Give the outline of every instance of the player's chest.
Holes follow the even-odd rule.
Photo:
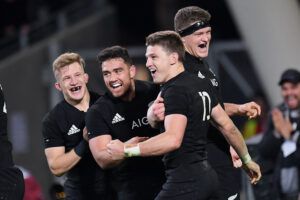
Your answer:
[[[110,116],[107,123],[109,123],[113,138],[117,138],[123,140],[121,141],[125,141],[135,136],[149,136],[150,132],[152,131],[150,127],[149,123],[147,119],[147,112],[148,106],[146,105],[142,106],[137,105],[128,107],[125,106],[121,107],[116,107]]]

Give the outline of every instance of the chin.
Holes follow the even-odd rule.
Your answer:
[[[208,55],[208,53],[201,53],[197,55],[199,56],[197,57],[202,58],[206,58]]]
[[[83,96],[79,97],[72,97],[70,98],[74,101],[81,101],[83,98]]]
[[[288,104],[288,108],[294,110],[294,109],[298,109],[299,107],[299,105],[295,104]]]
[[[111,91],[112,96],[116,97],[117,98],[122,96],[123,94],[112,92]]]

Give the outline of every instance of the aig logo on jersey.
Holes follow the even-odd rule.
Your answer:
[[[134,128],[138,128],[144,125],[148,125],[149,124],[146,116],[140,119],[134,120],[133,119],[132,126],[132,131]]]

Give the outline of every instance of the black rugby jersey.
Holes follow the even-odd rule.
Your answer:
[[[55,106],[49,113],[47,113],[43,120],[42,133],[43,133],[45,148],[56,147],[64,146],[67,153],[69,151],[78,145],[83,139],[83,130],[85,126],[85,117],[86,113],[77,109],[64,100],[63,100]],[[104,177],[103,171],[97,164],[88,148],[81,160],[69,171],[67,173],[67,177],[69,181],[73,181],[79,185],[88,186],[99,183]],[[90,106],[100,97],[97,94],[90,92]]]
[[[207,138],[207,132],[210,122],[210,116],[212,108],[216,106],[218,103],[210,85],[209,84],[206,79],[200,79],[189,73],[183,72],[171,79],[163,85],[161,95],[164,99],[165,107],[165,115],[176,114],[181,114],[187,116],[187,124],[180,149],[167,153],[164,157],[164,162],[167,170],[176,168],[190,164],[205,160],[207,159],[205,147]],[[163,127],[161,127],[161,132],[165,131]],[[180,173],[180,171],[176,171],[176,173]]]
[[[5,101],[4,96],[1,85],[0,86],[0,168],[8,167],[12,167],[14,165],[12,157],[12,145],[8,139],[7,130],[7,114]]]
[[[218,129],[211,125],[209,128],[207,139],[208,139],[207,149],[208,155],[208,160],[212,166],[227,165],[232,165],[232,163],[229,149],[230,147],[224,136],[222,134]],[[186,52],[185,56],[184,67],[185,65],[185,70],[197,76],[201,79],[208,79],[211,84],[214,93],[220,105],[224,108],[222,96],[221,94],[220,83],[218,79],[211,69],[206,61],[193,56]]]
[[[129,102],[113,97],[110,93],[106,93],[103,97],[99,98],[95,104],[89,108],[86,118],[86,123],[89,133],[89,139],[102,135],[111,135],[113,139],[118,139],[123,142],[124,142],[136,136],[146,136],[151,137],[159,133],[159,130],[151,128],[146,118],[149,103],[156,99],[160,89],[159,86],[149,82],[135,80],[135,97]],[[117,179],[118,182],[130,182],[134,176],[149,176],[149,174],[154,174],[159,177],[160,176],[164,177],[164,167],[160,157],[133,157],[131,158],[127,158],[119,165],[112,169],[113,177]]]

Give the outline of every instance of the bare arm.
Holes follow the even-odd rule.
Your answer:
[[[181,145],[185,130],[187,124],[187,120],[186,116],[179,114],[172,114],[165,117],[164,125],[165,127],[165,132],[164,132],[145,141],[139,144],[141,152],[141,156],[150,156],[161,155],[179,148]]]
[[[106,134],[108,135],[103,135],[95,137],[89,140],[89,146],[91,150],[93,156],[96,161],[101,168],[105,169],[110,168],[116,166],[123,161],[121,160],[123,159],[115,160],[117,159],[112,159],[111,155],[107,152],[107,145],[112,139],[111,135],[110,135]]]
[[[220,105],[216,105],[212,110],[211,114],[213,119],[214,124],[222,133],[226,139],[231,145],[238,154],[241,157],[247,154],[248,152],[247,147],[242,136],[239,131],[233,123],[232,121],[224,111]]]
[[[65,147],[63,146],[59,146],[61,147],[55,147],[47,148],[45,149],[45,153],[49,167],[52,173],[56,176],[60,176],[64,174],[64,173],[68,171],[72,168],[80,161],[81,157],[75,153],[74,149],[66,153],[65,152]]]
[[[165,117],[164,126],[165,124],[165,132],[155,136],[143,142],[138,143],[139,151],[138,155],[143,156],[150,156],[161,155],[179,148],[181,145],[185,130],[187,124],[187,120],[186,116],[179,114],[172,114]],[[117,157],[125,157],[124,150],[124,144],[118,140],[115,140],[110,142],[107,146],[109,151],[112,156]]]
[[[261,114],[261,110],[260,106],[256,103],[252,101],[244,104],[224,103],[225,110],[228,116],[240,115],[241,116],[246,116],[249,118],[254,118],[260,115]]]
[[[234,125],[232,121],[219,104],[213,108],[212,111],[211,115],[217,128],[220,130],[226,139],[234,149],[237,153],[244,163],[243,167],[250,177],[252,183],[257,183],[257,182],[261,177],[261,173],[258,165],[253,161],[251,159],[248,152],[247,147],[242,136],[242,135],[235,125]]]
[[[93,138],[89,140],[89,145],[94,158],[100,167],[104,169],[110,168],[114,167],[118,165],[124,160],[124,156],[120,157],[112,157],[108,152],[107,148],[107,144],[112,141],[112,139],[111,135],[106,134],[108,135],[103,135]],[[124,143],[129,144],[137,144],[137,143],[145,140],[149,138],[147,137],[134,137]]]

